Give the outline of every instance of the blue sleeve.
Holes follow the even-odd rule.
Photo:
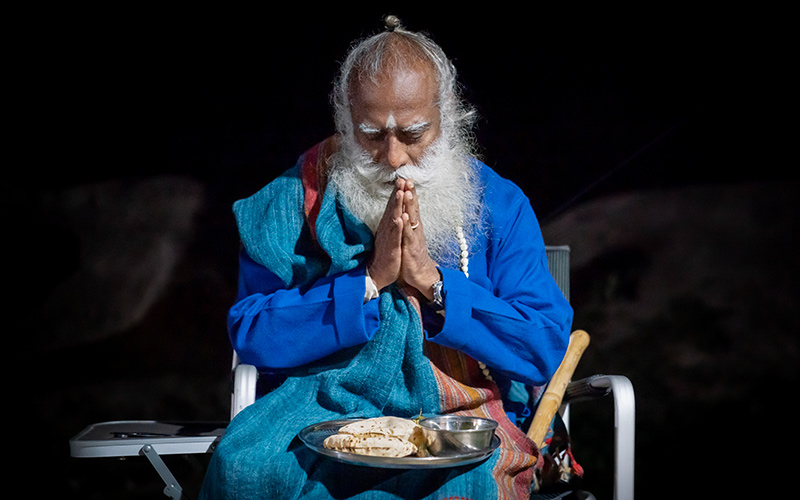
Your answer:
[[[544,245],[539,225],[526,197],[517,195],[517,204],[506,198],[507,204],[492,222],[492,233],[483,252],[470,259],[468,279],[462,272],[450,269],[442,269],[445,312],[444,320],[440,330],[430,330],[426,333],[432,341],[460,350],[510,378],[537,386],[550,379],[560,363],[566,350],[572,322],[572,309],[555,283],[548,269]]]
[[[347,347],[351,347],[368,341],[379,328],[378,299],[363,303],[365,290],[365,268],[361,266],[343,274],[323,278],[305,288],[286,289],[280,279],[266,268],[257,264],[243,250],[240,254],[239,284],[237,298],[228,315],[228,330],[232,345],[243,362],[271,371],[299,366],[319,359]]]

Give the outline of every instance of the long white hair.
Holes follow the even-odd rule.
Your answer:
[[[468,238],[481,228],[480,185],[474,160],[476,149],[472,132],[476,112],[460,96],[454,67],[439,46],[425,35],[406,31],[395,25],[391,30],[380,33],[364,40],[353,47],[343,63],[332,94],[336,126],[341,138],[340,150],[331,158],[330,180],[336,185],[348,210],[365,222],[375,232],[393,188],[389,183],[398,175],[415,180],[422,222],[430,256],[442,265],[455,264],[460,252],[456,238],[456,227],[461,227]],[[438,84],[438,105],[441,116],[440,136],[426,150],[418,165],[407,165],[395,170],[387,165],[376,164],[355,140],[351,109],[352,92],[359,82],[376,80],[379,74],[387,69],[412,68],[422,60],[434,69]]]

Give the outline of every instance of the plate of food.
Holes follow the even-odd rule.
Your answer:
[[[386,416],[384,417],[344,419],[326,421],[308,426],[299,433],[299,438],[310,449],[320,454],[345,463],[383,468],[438,468],[460,466],[474,463],[489,458],[500,443],[492,428],[487,445],[477,449],[472,447],[443,450],[441,446],[436,446],[437,437],[429,433],[414,419]]]

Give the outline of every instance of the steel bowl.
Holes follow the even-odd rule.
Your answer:
[[[460,455],[473,453],[485,450],[490,447],[498,424],[493,420],[475,417],[451,415],[426,418],[419,422],[427,441],[428,452],[434,456]]]

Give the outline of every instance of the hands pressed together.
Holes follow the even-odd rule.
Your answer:
[[[397,282],[408,295],[418,298],[423,295],[427,300],[432,300],[433,296],[431,285],[441,279],[436,263],[429,256],[423,228],[420,217],[419,207],[414,180],[398,178],[395,183],[395,190],[389,200],[376,232],[373,258],[369,265],[369,273],[378,290]]]

